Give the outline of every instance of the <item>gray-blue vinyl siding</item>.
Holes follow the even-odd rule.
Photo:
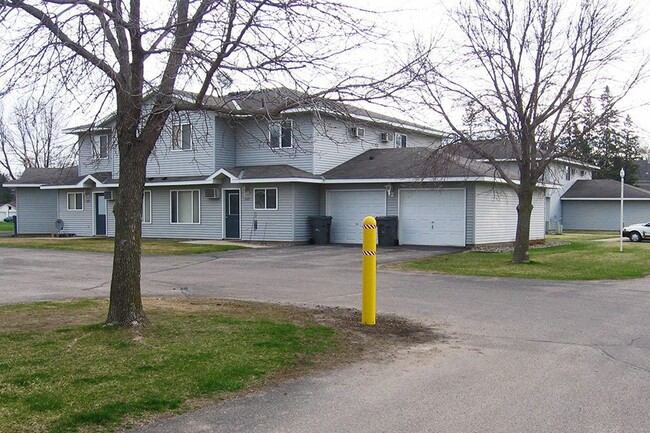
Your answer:
[[[309,240],[309,228],[307,220],[308,215],[318,215],[318,190],[316,186],[287,183],[285,184],[267,184],[251,185],[248,193],[246,188],[241,187],[242,194],[241,211],[241,239],[248,241],[285,241],[300,242]],[[278,205],[276,210],[254,210],[254,190],[259,188],[278,188]]]
[[[214,162],[215,171],[221,168],[236,167],[236,158],[235,131],[225,118],[215,117],[214,126]]]
[[[593,200],[562,200],[562,206],[563,224],[565,229],[576,230],[619,230],[620,226],[620,200],[599,201]],[[650,221],[650,201],[637,201],[629,200],[624,202],[624,212],[623,219],[625,225]]]
[[[72,234],[79,236],[93,236],[93,194],[88,190],[77,189],[79,190],[58,190],[58,218],[64,221],[64,225],[63,233]],[[67,193],[83,193],[83,210],[67,210]]]
[[[97,134],[89,135],[87,134],[80,137],[79,145],[78,166],[78,172],[81,177],[91,173],[98,172],[107,172],[112,170],[113,166],[113,159],[115,156],[113,149],[113,143],[111,135],[109,135],[109,147],[108,158],[102,159],[98,158],[93,150],[93,146],[98,145],[100,136],[105,134]]]
[[[314,185],[296,184],[274,184],[250,185],[247,189],[242,185],[233,185],[226,182],[216,187],[223,189],[240,189],[241,239],[249,241],[271,241],[304,242],[310,239],[310,230],[308,224],[308,216],[319,214],[318,187]],[[194,187],[182,187],[146,188],[152,195],[152,223],[143,223],[142,229],[143,237],[150,238],[213,239],[223,239],[223,199],[205,199],[205,185]],[[200,224],[174,224],[170,222],[170,190],[193,190],[200,190]],[[278,188],[278,210],[255,210],[253,198],[256,188]],[[115,222],[112,210],[114,203],[110,200],[107,204],[107,236],[115,236]]]
[[[237,147],[236,152],[236,166],[253,166],[286,164],[308,172],[313,172],[313,128],[312,117],[307,115],[298,115],[290,117],[293,121],[293,146],[289,148],[270,148],[268,143],[269,125],[268,121],[248,120],[243,120],[236,124],[235,135]]]
[[[53,190],[41,190],[37,188],[16,188],[16,207],[21,210],[17,218],[17,230],[18,234],[50,234],[55,232],[55,222],[57,218],[57,191]]]
[[[297,242],[308,241],[311,237],[311,230],[308,221],[308,216],[316,216],[320,215],[320,205],[319,201],[320,193],[320,187],[316,185],[304,184],[296,184],[293,184],[294,229],[293,230],[293,240]]]
[[[385,132],[394,133],[399,132],[407,135],[407,147],[438,147],[441,142],[439,138],[422,134],[399,129],[391,126],[383,126],[358,122],[348,122],[326,116],[318,118],[314,115],[313,158],[314,174],[321,174],[368,150],[378,148],[395,148],[394,141],[386,142],[381,141],[381,134]],[[355,138],[351,134],[349,129],[354,126],[362,127],[366,130],[363,138]]]

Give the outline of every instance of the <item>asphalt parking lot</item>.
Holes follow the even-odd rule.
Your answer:
[[[468,277],[399,272],[380,267],[378,274],[378,311],[404,316],[436,326],[447,338],[441,343],[396,354],[390,362],[357,364],[309,377],[143,428],[141,432],[457,432],[646,432],[650,423],[650,280],[571,282]],[[361,254],[358,248],[331,246],[303,246],[240,251],[194,256],[148,256],[143,259],[143,294],[150,296],[188,296],[237,298],[310,305],[360,307]],[[39,250],[0,249],[1,303],[107,295],[111,264],[111,255]],[[379,251],[379,264],[446,251],[398,248]]]

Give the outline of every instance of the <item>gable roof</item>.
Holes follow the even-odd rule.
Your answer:
[[[561,197],[562,200],[620,200],[621,196],[620,181],[608,179],[599,179],[595,180],[577,180]],[[640,188],[625,184],[623,193],[625,200],[650,200],[650,191]]]
[[[353,119],[362,122],[386,124],[396,128],[403,128],[441,137],[444,133],[425,125],[372,111],[346,103],[319,96],[311,96],[306,93],[281,87],[279,88],[232,92],[222,96],[206,95],[203,99],[204,109],[216,111],[225,115],[236,116],[258,116],[268,118],[276,118],[282,114],[306,112],[320,112],[343,118]],[[114,112],[93,124],[88,124],[66,129],[65,131],[72,134],[84,134],[90,131],[104,132],[110,130],[109,125],[117,113]],[[175,90],[173,99],[177,103],[187,103],[189,109],[197,95],[192,92]],[[149,94],[145,99],[149,98],[154,94]]]

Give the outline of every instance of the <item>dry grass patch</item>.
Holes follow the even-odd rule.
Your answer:
[[[105,432],[139,424],[161,414],[171,415],[195,408],[206,402],[225,398],[320,368],[328,368],[340,363],[386,354],[386,349],[432,341],[438,337],[432,329],[394,317],[380,317],[376,327],[361,327],[359,311],[334,308],[301,309],[296,307],[245,302],[193,299],[145,299],[145,308],[154,325],[137,331],[102,327],[101,323],[107,311],[106,300],[83,300],[67,302],[52,302],[0,307],[0,345],[3,349],[0,358],[0,432]]]
[[[0,238],[0,247],[15,248],[25,248],[48,249],[91,252],[108,253],[112,253],[114,249],[114,240],[107,238],[50,238],[18,237],[16,238]],[[173,255],[196,254],[227,251],[247,248],[241,245],[223,244],[192,244],[175,240],[159,240],[143,239],[142,244],[142,254],[165,255]]]

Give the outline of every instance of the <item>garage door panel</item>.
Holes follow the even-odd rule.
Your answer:
[[[384,190],[361,190],[351,191],[327,191],[327,211],[328,215],[332,216],[331,239],[332,243],[349,243],[360,244],[362,241],[362,220],[367,216],[378,216],[385,215],[386,209],[386,195]]]
[[[400,190],[399,231],[400,243],[407,245],[438,245],[465,246],[465,222],[466,218],[465,205],[465,190]]]

